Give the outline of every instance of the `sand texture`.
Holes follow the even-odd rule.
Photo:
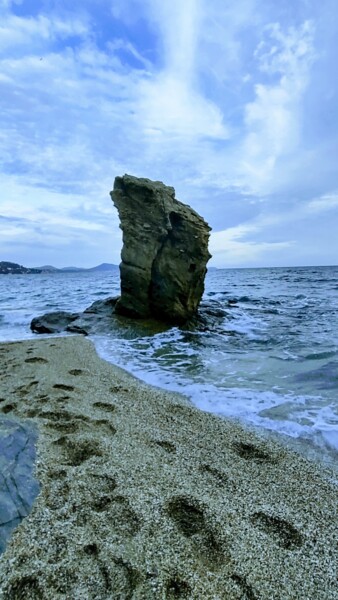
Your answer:
[[[149,387],[98,357],[91,342],[78,336],[35,340],[0,345],[1,372],[0,409],[5,415],[27,419],[38,427],[36,475],[42,487],[31,512],[16,530],[0,559],[0,598],[6,600],[26,599],[77,600],[227,599],[234,600],[338,600],[337,571],[337,480],[333,473],[270,441],[235,424],[196,410],[182,397]]]

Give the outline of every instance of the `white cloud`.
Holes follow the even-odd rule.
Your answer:
[[[141,122],[144,126],[146,133],[150,131],[159,135],[165,134],[165,139],[161,138],[161,143],[166,143],[171,137],[185,139],[188,144],[191,139],[197,140],[201,137],[224,139],[229,138],[229,133],[223,122],[222,114],[219,108],[201,96],[194,90],[190,88],[182,81],[168,75],[164,75],[150,81],[143,81],[140,86],[140,102],[137,109]]]
[[[311,200],[308,204],[306,208],[310,213],[319,213],[333,210],[338,208],[338,192],[336,191],[331,193],[322,195],[321,197]]]
[[[224,122],[222,110],[200,92],[197,79],[200,58],[198,47],[204,28],[203,16],[206,3],[202,0],[164,0],[160,3],[154,0],[148,0],[143,5],[157,32],[159,41],[162,47],[162,62],[158,72],[139,81],[138,87],[139,99],[135,109],[149,143],[157,145],[158,141],[163,144],[175,143],[178,138],[186,141],[187,147],[201,137],[224,139],[229,138],[229,130]]]
[[[247,134],[243,144],[243,155],[242,166],[244,178],[251,182],[251,187],[257,192],[263,192],[272,191],[276,182],[274,180],[277,161],[284,155],[290,155],[297,150],[300,139],[302,122],[301,113],[301,101],[309,80],[309,72],[314,60],[313,38],[314,28],[310,22],[306,21],[298,30],[293,27],[283,32],[279,24],[273,24],[266,28],[266,39],[260,43],[256,51],[256,56],[259,61],[261,71],[273,78],[278,78],[277,83],[255,83],[255,100],[247,104],[245,110],[245,122],[247,129]]]
[[[53,263],[57,266],[64,266],[69,263],[71,257],[76,256],[79,267],[106,261],[118,263],[120,259],[121,232],[118,226],[118,216],[107,192],[112,183],[107,181],[101,196],[100,191],[89,200],[85,201],[83,195],[56,192],[31,185],[29,183],[23,184],[21,178],[2,177],[2,198],[0,206],[0,256],[6,256],[8,260],[16,258],[20,263],[32,266],[40,264]],[[13,244],[20,254],[16,257],[11,255]]]
[[[82,20],[78,18],[70,18],[64,20],[54,16],[47,17],[44,15],[39,15],[35,18],[20,17],[12,14],[8,14],[2,18],[0,26],[0,52],[11,49],[17,51],[19,46],[27,46],[28,42],[32,51],[44,43],[52,41],[58,38],[66,38],[70,36],[85,36],[88,32],[87,24]]]
[[[245,240],[246,235],[254,233],[256,227],[247,227],[244,225],[211,234],[210,245],[210,250],[213,257],[213,265],[221,267],[226,266],[232,267],[242,264],[249,265],[257,263],[262,264],[271,263],[276,258],[277,254],[273,254],[287,249],[293,246],[295,242],[291,240],[283,241],[265,242],[261,242],[253,240]]]
[[[150,12],[160,31],[164,52],[164,69],[179,81],[185,81],[186,85],[190,83],[196,70],[196,51],[201,25],[201,8],[203,4],[202,0],[186,0],[183,2],[180,0],[163,0],[160,3],[155,0],[148,0]]]
[[[65,238],[92,244],[96,234],[108,239],[113,235],[115,257],[120,248],[120,237],[113,232],[118,223],[108,195],[115,176],[126,172],[162,180],[176,187],[180,199],[207,215],[211,225],[223,228],[226,221],[237,226],[212,235],[212,247],[218,262],[263,260],[264,255],[292,248],[288,229],[303,221],[314,223],[313,215],[324,214],[336,206],[337,176],[332,166],[337,137],[332,126],[330,142],[308,144],[308,119],[315,113],[314,125],[332,117],[320,113],[321,97],[335,96],[335,79],[319,92],[312,80],[316,52],[318,23],[311,24],[311,8],[297,11],[290,4],[288,13],[269,0],[238,0],[235,5],[223,0],[162,0],[106,0],[102,3],[74,4],[68,13],[48,12],[47,8],[36,17],[18,17],[10,13],[11,4],[2,2],[0,80],[2,102],[0,152],[6,173],[2,177],[2,206],[13,202],[11,216],[25,216],[32,240],[34,225],[43,218],[44,207],[49,209],[44,232],[49,240],[55,226]],[[115,19],[124,19],[121,28],[114,20],[111,30],[104,24],[105,38],[100,29],[100,19],[107,17],[109,4]],[[310,103],[317,103],[317,112],[309,112]],[[251,202],[255,204],[255,211],[247,210]],[[310,181],[316,180],[316,190],[312,189]],[[13,231],[24,226],[16,222]]]
[[[221,84],[231,82],[231,87],[228,91],[239,88],[243,79],[247,73],[242,69],[247,69],[246,44],[243,43],[243,36],[247,36],[248,29],[257,27],[262,18],[257,6],[256,0],[237,0],[235,4],[221,0],[217,0],[213,2],[203,2],[203,26],[199,43],[199,53],[198,57],[199,71],[213,77],[215,81]],[[223,101],[227,102],[226,96]]]

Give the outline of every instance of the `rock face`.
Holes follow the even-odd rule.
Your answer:
[[[138,318],[146,318],[151,316],[169,323],[182,323],[195,314],[203,293],[207,262],[211,256],[208,251],[208,241],[211,228],[194,210],[175,199],[175,189],[160,182],[125,175],[116,178],[111,196],[119,214],[123,236],[122,261],[120,265],[121,285],[121,296],[116,306],[117,313]]]
[[[154,319],[138,319],[116,314],[116,305],[119,297],[111,297],[103,300],[97,300],[81,313],[66,313],[62,311],[47,313],[32,319],[30,327],[33,332],[39,334],[49,333],[53,334],[63,332],[86,335],[103,335],[109,332],[119,339],[133,339],[144,336],[148,337],[167,330],[170,324]],[[229,300],[225,309],[224,302],[213,299],[202,299],[198,313],[180,326],[181,331],[190,332],[212,331],[222,335],[234,335],[233,331],[226,328],[226,324],[232,317],[229,309],[236,307],[237,300]]]
[[[79,317],[79,313],[70,313],[62,311],[56,311],[58,312],[44,314],[44,315],[33,318],[30,325],[31,330],[37,333],[59,333],[66,330],[69,325],[75,320]]]
[[[0,422],[0,555],[5,549],[7,540],[12,532],[29,513],[39,490],[39,485],[34,476],[35,456],[35,445],[37,438],[37,431],[30,425],[1,417]]]
[[[147,336],[164,331],[169,327],[162,322],[152,319],[144,320],[146,319],[139,320],[116,314],[115,309],[118,297],[111,297],[103,300],[97,300],[83,312],[77,313],[66,313],[62,311],[47,313],[32,319],[30,326],[31,330],[35,333],[59,333],[63,332],[86,335],[103,335],[108,332],[113,333],[117,338],[130,339],[137,337]]]

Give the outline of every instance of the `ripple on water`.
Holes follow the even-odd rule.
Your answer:
[[[102,351],[105,357],[156,385],[185,392],[201,408],[245,420],[292,435],[309,436],[321,441],[323,448],[329,439],[333,439],[335,409],[338,405],[338,362],[337,357],[338,297],[335,291],[338,287],[338,267],[311,268],[262,269],[234,269],[211,271],[207,274],[205,298],[209,304],[214,303],[225,312],[216,329],[212,327],[203,331],[185,331],[175,328],[149,336],[128,331],[124,335],[121,329],[115,337],[108,334],[102,342]],[[29,329],[30,319],[49,310],[82,311],[99,297],[112,296],[119,294],[119,274],[70,273],[66,274],[0,278],[0,339],[20,339],[34,336]]]

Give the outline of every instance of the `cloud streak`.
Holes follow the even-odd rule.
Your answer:
[[[33,253],[34,230],[39,238],[51,239],[56,228],[79,264],[88,260],[86,245],[92,249],[93,262],[118,261],[120,242],[116,216],[108,195],[116,175],[126,172],[162,180],[176,187],[178,198],[190,204],[210,221],[215,265],[263,264],[271,255],[276,264],[295,264],[301,251],[302,261],[313,261],[312,240],[318,228],[318,215],[336,220],[338,179],[334,158],[338,143],[335,100],[338,84],[331,76],[338,59],[331,14],[338,11],[330,0],[322,0],[320,13],[314,0],[296,5],[287,1],[287,11],[269,0],[238,0],[236,6],[223,0],[170,0],[117,0],[113,3],[103,0],[101,4],[73,2],[71,9],[43,9],[32,1],[30,13],[18,2],[1,2],[0,69],[1,116],[0,152],[2,157],[0,213],[9,218],[27,219],[21,225],[7,222],[0,248],[3,257],[23,262],[29,254],[13,256],[13,241],[27,232],[27,247]],[[328,256],[328,238],[322,236],[317,265]],[[69,262],[61,251],[56,251],[54,262],[59,266]],[[336,241],[331,249],[333,257],[338,250]],[[33,228],[45,221],[38,232]]]

